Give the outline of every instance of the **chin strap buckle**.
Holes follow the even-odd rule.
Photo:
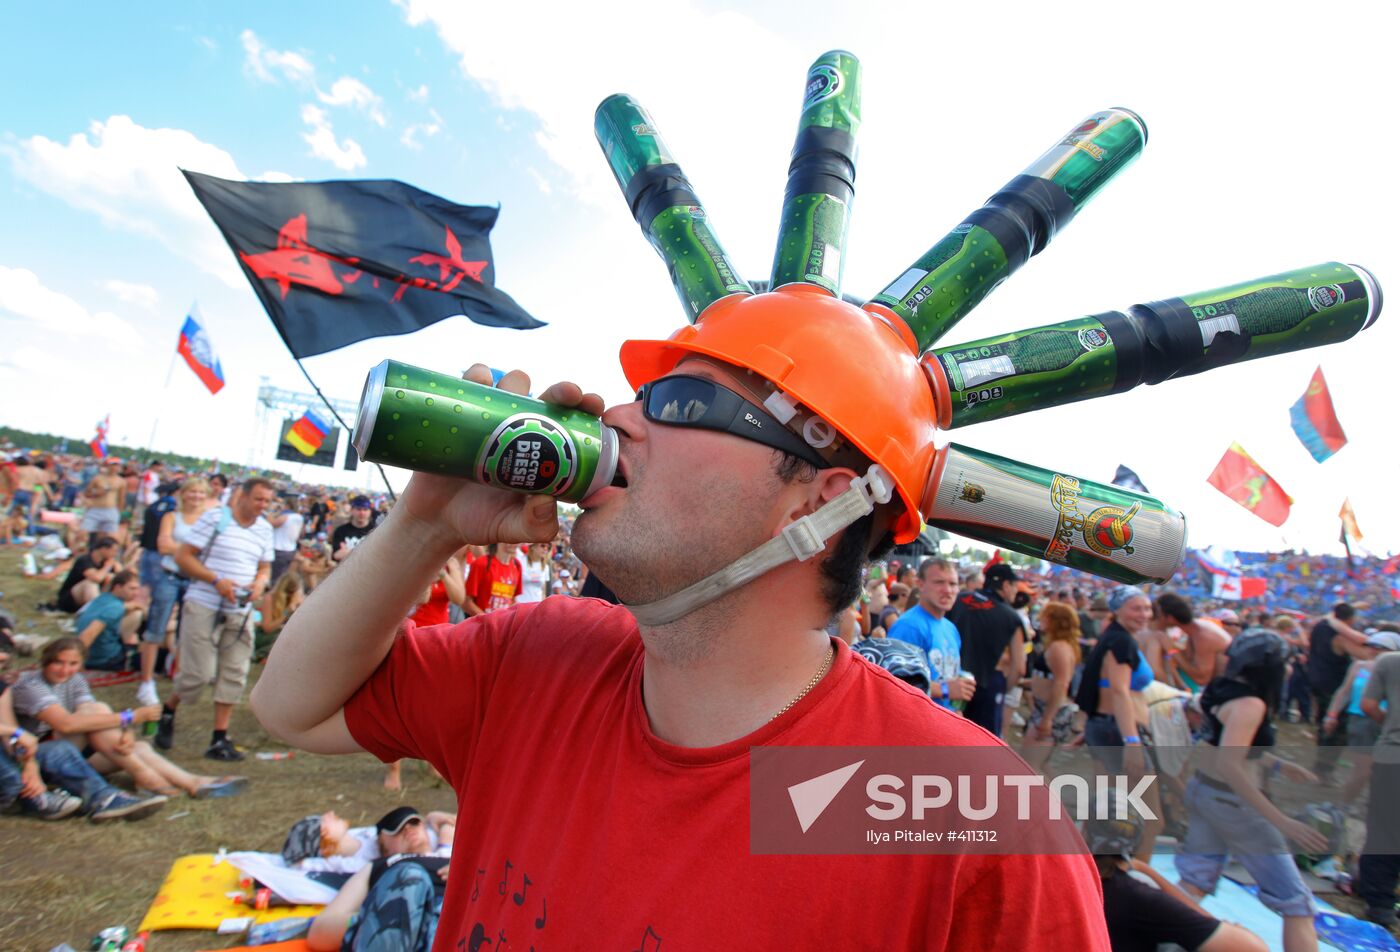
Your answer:
[[[799,561],[805,561],[825,549],[825,541],[814,524],[810,514],[781,529],[782,535],[788,544],[795,558]]]
[[[871,464],[865,476],[853,479],[848,489],[830,503],[815,512],[801,518],[781,530],[782,537],[797,560],[805,561],[824,550],[827,540],[837,532],[873,510],[875,505],[888,503],[893,497],[893,486],[884,470],[877,464]]]

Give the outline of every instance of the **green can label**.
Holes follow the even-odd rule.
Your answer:
[[[556,495],[567,492],[577,472],[577,452],[570,434],[547,417],[526,413],[511,417],[501,424],[484,444],[477,465],[478,481],[512,491]]]
[[[1110,109],[1093,114],[1068,132],[1064,138],[1028,167],[1024,173],[1046,179],[1062,187],[1078,209],[1083,206],[1098,190],[1141,153],[1145,141],[1143,131],[1136,118],[1124,110]]]
[[[835,295],[840,293],[843,260],[842,249],[849,218],[849,209],[846,203],[831,195],[813,193],[796,196],[789,201],[785,209],[773,275],[773,288],[799,281],[819,286]]]
[[[674,285],[690,322],[694,323],[700,313],[713,302],[734,293],[752,293],[752,289],[740,275],[714,235],[707,221],[704,209],[697,205],[678,205],[662,210],[649,225],[647,234],[654,247],[666,263]]]
[[[458,477],[515,492],[545,494],[576,502],[614,478],[617,442],[614,434],[599,418],[573,407],[562,407],[451,376],[387,360],[370,371],[352,440],[362,460]]]
[[[952,428],[1108,394],[1114,391],[1118,368],[1117,348],[1108,330],[1094,317],[1085,317],[1044,327],[932,350],[948,381],[952,405]]]
[[[1365,284],[1352,268],[1334,261],[1219,289],[1182,296],[1181,300],[1199,324],[1203,349],[1209,351],[1223,332],[1236,336],[1229,355],[1232,360],[1248,360],[1338,342],[1356,334],[1374,314],[1374,304],[1369,300]],[[1203,362],[1210,362],[1215,352],[1202,357]]]
[[[962,223],[950,232],[872,300],[890,307],[908,323],[922,350],[939,337],[944,330],[970,311],[1011,273],[1004,250],[993,235],[977,225]]]
[[[838,94],[843,86],[842,74],[836,66],[825,63],[819,63],[813,67],[809,73],[803,103],[803,109],[810,108]]]

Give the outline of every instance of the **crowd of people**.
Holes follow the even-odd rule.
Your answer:
[[[11,738],[0,755],[0,806],[15,806],[45,820],[84,814],[95,822],[150,816],[172,796],[219,797],[239,793],[248,783],[242,776],[191,773],[170,761],[178,709],[212,684],[214,716],[205,758],[230,764],[246,754],[228,733],[232,712],[242,699],[252,661],[265,655],[283,626],[311,590],[364,540],[390,506],[390,499],[303,485],[274,484],[261,476],[187,473],[156,460],[143,467],[120,459],[6,453],[0,460],[0,505],[6,531],[3,543],[29,552],[34,574],[57,580],[52,599],[39,608],[61,619],[71,634],[40,646],[16,630],[14,621],[0,612],[0,664],[17,661],[20,651],[38,654],[38,664],[0,681],[0,732]],[[566,533],[555,545],[468,547],[449,558],[412,617],[419,625],[440,624],[553,594],[578,594],[588,573],[569,553]],[[116,711],[93,697],[85,672],[138,673],[133,707]],[[104,778],[125,771],[135,789],[122,792]],[[390,790],[402,786],[396,763],[384,778]],[[170,678],[163,699],[156,683],[159,676]],[[149,740],[139,737],[148,723],[154,728]]]
[[[1400,710],[1400,627],[1390,587],[1395,560],[1238,553],[1240,569],[1270,582],[1264,599],[1224,602],[1213,597],[1209,571],[1192,555],[1171,585],[1139,589],[1044,564],[906,557],[872,562],[856,600],[835,615],[830,630],[863,658],[923,691],[938,705],[1018,745],[1027,763],[1045,770],[1058,753],[1085,748],[1105,773],[1159,774],[1179,799],[1176,821],[1089,823],[1083,832],[1097,861],[1114,949],[1149,948],[1159,941],[1212,950],[1263,948],[1255,936],[1205,914],[1198,901],[1214,891],[1228,855],[1237,855],[1260,885],[1260,901],[1283,917],[1286,949],[1315,948],[1314,901],[1291,854],[1325,852],[1337,845],[1268,797],[1269,776],[1326,786],[1338,807],[1366,819],[1354,886],[1375,922],[1394,925],[1398,850],[1383,806],[1400,792]],[[263,658],[310,593],[355,555],[394,505],[388,497],[269,480],[255,474],[189,473],[163,464],[17,453],[0,458],[1,542],[26,549],[34,572],[57,582],[45,610],[63,618],[72,633],[43,645],[36,664],[0,684],[0,803],[46,820],[85,815],[95,822],[148,817],[174,796],[222,797],[244,790],[245,777],[188,771],[169,760],[179,709],[213,685],[213,719],[205,759],[236,764],[246,753],[227,731],[255,660]],[[388,862],[400,854],[447,855],[453,822],[404,807],[355,840],[333,814],[308,819],[287,841],[316,841],[290,862],[348,854],[363,858],[310,934],[313,948],[337,948],[349,929],[378,928],[375,911],[397,896],[415,910],[441,905],[440,865]],[[462,547],[447,556],[406,620],[419,627],[439,626],[559,594],[617,600],[573,553],[567,517],[552,542]],[[83,671],[136,673],[134,705],[118,711],[94,699]],[[1275,755],[1276,719],[1310,724],[1318,750],[1311,765]],[[1179,884],[1147,865],[1159,837],[1177,835]],[[1201,759],[1185,772],[1163,765],[1173,744],[1242,755]],[[0,661],[22,666],[14,624],[0,615]],[[386,787],[402,785],[397,761],[387,768]],[[125,772],[133,790],[118,789],[107,778]]]
[[[1223,608],[1207,614],[1167,585],[1154,590],[1079,578],[1068,588],[1065,576],[1033,577],[1000,560],[981,569],[934,558],[878,573],[842,622],[855,651],[1002,738],[1009,722],[1024,723],[1020,750],[1028,763],[1043,770],[1056,749],[1087,748],[1104,774],[1155,775],[1164,782],[1148,796],[1156,821],[1090,823],[1084,831],[1105,882],[1106,912],[1115,950],[1175,942],[1186,948],[1264,948],[1240,929],[1207,917],[1198,902],[1214,892],[1228,860],[1236,857],[1260,886],[1259,900],[1282,917],[1285,950],[1316,948],[1315,902],[1292,854],[1348,853],[1349,845],[1338,837],[1346,814],[1365,819],[1366,836],[1356,853],[1354,893],[1367,903],[1366,918],[1393,928],[1400,842],[1393,802],[1400,789],[1400,718],[1387,713],[1400,708],[1400,625],[1387,621],[1367,623],[1356,606],[1342,601],[1320,616]],[[1267,795],[1269,776],[1324,793],[1339,822],[1332,839]],[[1178,795],[1176,865],[1181,881],[1163,890],[1161,874],[1148,865],[1165,822],[1162,798],[1168,789]],[[1308,766],[1277,754],[1274,718],[1311,721],[1315,751]],[[1189,770],[1181,769],[1179,748],[1195,745],[1202,751]],[[1158,882],[1155,887],[1129,878],[1130,870]],[[1022,689],[1029,690],[1030,708],[1023,719]]]

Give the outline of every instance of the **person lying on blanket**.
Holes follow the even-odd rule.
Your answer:
[[[381,818],[375,828],[380,856],[361,868],[341,887],[336,896],[313,921],[306,939],[310,949],[325,952],[333,950],[402,950],[406,952],[426,952],[432,947],[444,896],[456,815],[438,814],[452,819],[437,826],[438,847],[430,845],[430,823],[411,807],[399,807]]]
[[[385,827],[404,810],[402,818],[417,817],[417,811],[409,807],[402,807],[383,818],[374,826],[353,828],[333,810],[317,815],[309,815],[293,824],[282,847],[281,856],[288,867],[307,872],[353,873],[384,855]],[[456,826],[456,814],[439,811],[431,811],[419,819],[425,821],[430,850],[436,850],[443,843],[443,830]]]

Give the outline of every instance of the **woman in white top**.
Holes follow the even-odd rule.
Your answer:
[[[163,571],[152,593],[150,611],[140,647],[141,679],[137,696],[141,704],[153,704],[159,702],[154,683],[155,666],[160,647],[164,644],[169,651],[174,649],[173,640],[167,637],[168,624],[176,605],[183,595],[184,583],[179,577],[173,556],[205,511],[210,493],[210,486],[202,477],[185,480],[178,491],[179,508],[162,516],[157,541],[157,549],[162,555],[161,566]]]
[[[522,570],[522,587],[516,599],[518,603],[542,601],[549,592],[552,547],[552,543],[532,543],[519,558]]]

